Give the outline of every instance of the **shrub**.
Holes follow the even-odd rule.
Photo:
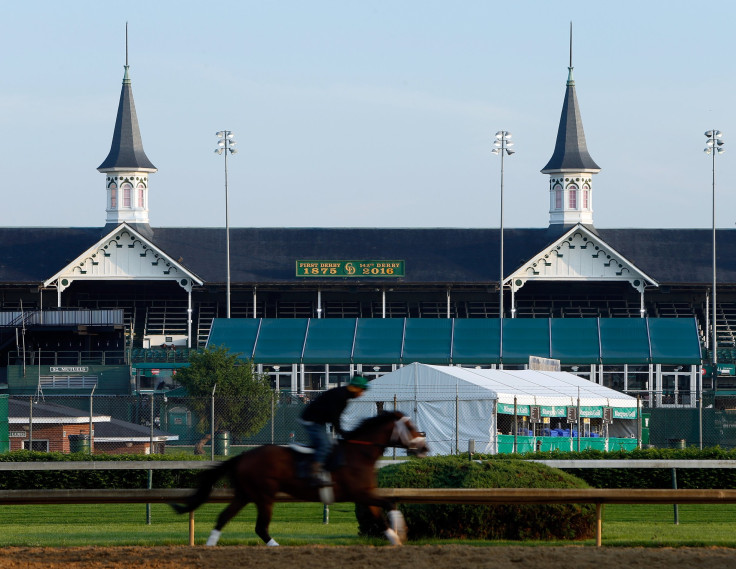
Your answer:
[[[16,470],[4,471],[0,477],[0,489],[99,489],[146,488],[148,483],[148,470],[101,470],[54,470],[46,471]],[[198,457],[170,455],[90,455],[86,453],[74,453],[70,454],[37,452],[23,450],[0,454],[0,462],[31,462],[108,461],[135,461],[198,460]],[[153,488],[179,488],[196,487],[199,471],[176,469],[166,470],[153,470]]]
[[[510,455],[493,455],[494,460],[517,460],[521,458],[537,460],[626,460],[630,461],[632,468],[599,468],[563,469],[564,471],[581,479],[596,488],[672,488],[672,468],[635,468],[636,460],[668,460],[673,461],[684,460],[713,460],[732,461],[736,460],[736,450],[708,447],[701,450],[695,447],[689,447],[684,449],[664,449],[656,448],[606,452],[591,449],[575,452],[552,451]],[[682,489],[736,488],[736,468],[678,468],[676,472],[677,486]]]
[[[595,535],[596,514],[594,505],[564,504],[542,505],[515,505],[400,504],[399,508],[406,518],[410,539],[433,538],[459,538],[516,540],[533,539],[585,539]],[[492,460],[477,462],[458,457],[431,457],[417,461],[410,461],[382,468],[379,472],[379,486],[405,488],[585,488],[588,484],[559,470],[522,460]],[[384,528],[374,519],[366,507],[356,507],[360,535],[380,535]]]

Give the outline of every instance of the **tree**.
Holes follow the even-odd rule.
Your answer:
[[[216,385],[215,399],[214,430],[226,430],[237,436],[247,436],[260,430],[268,419],[270,413],[272,393],[268,376],[257,374],[252,361],[239,359],[240,354],[231,354],[226,347],[216,347],[199,352],[190,352],[189,366],[178,371],[176,379],[187,391],[190,396],[188,406],[199,418],[197,427],[200,432],[206,433],[210,430],[211,400],[213,389]]]

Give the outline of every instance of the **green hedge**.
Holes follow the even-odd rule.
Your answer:
[[[407,521],[410,539],[432,538],[517,539],[584,539],[594,536],[596,517],[594,506],[574,504],[544,505],[484,505],[398,504]],[[427,458],[384,467],[378,473],[379,487],[424,488],[583,488],[588,484],[559,470],[521,460],[491,460],[479,462],[469,461],[465,457],[444,457]],[[380,535],[384,529],[365,507],[356,506],[360,535]]]
[[[0,489],[119,489],[146,488],[148,484],[148,470],[69,470],[41,471],[19,470],[17,471],[3,471],[0,477]],[[92,461],[96,462],[113,461],[162,461],[199,460],[191,455],[95,455],[91,456],[87,453],[73,453],[69,454],[23,451],[16,451],[8,453],[0,454],[0,462],[49,462]],[[200,470],[152,470],[153,488],[195,488]]]
[[[629,460],[633,462],[637,460],[736,460],[736,450],[725,450],[719,447],[710,447],[702,449],[690,447],[683,449],[637,449],[630,451],[616,451],[606,452],[589,449],[578,452],[562,452],[558,451],[518,454],[493,455],[494,460],[517,460],[521,459],[550,460]],[[635,468],[617,469],[601,468],[599,469],[563,469],[567,472],[586,481],[590,486],[598,488],[672,488],[672,469],[639,469]],[[711,468],[701,469],[683,468],[676,470],[677,487],[683,489],[736,488],[736,468]]]

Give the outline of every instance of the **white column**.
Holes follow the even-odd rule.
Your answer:
[[[192,341],[192,300],[191,287],[188,293],[188,297],[187,320],[187,347],[191,348],[192,344],[191,339]]]

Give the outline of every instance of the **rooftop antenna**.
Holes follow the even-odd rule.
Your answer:
[[[128,23],[126,20],[125,35],[125,66],[127,69],[128,65]]]

